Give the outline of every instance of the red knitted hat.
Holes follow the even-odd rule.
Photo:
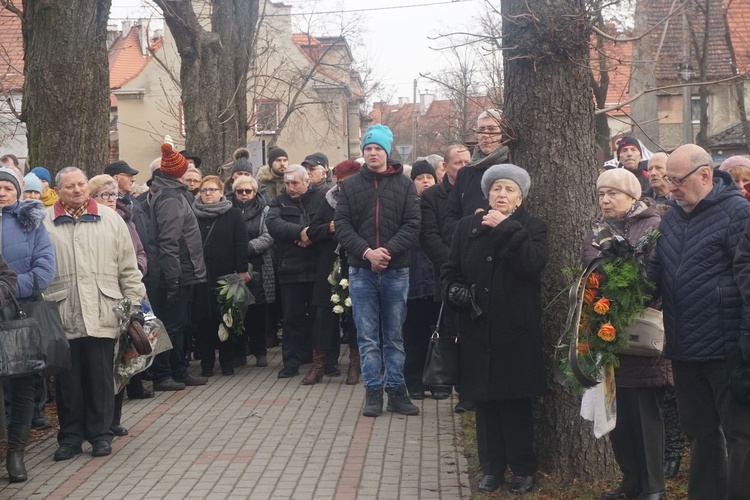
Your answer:
[[[172,146],[168,143],[164,143],[161,147],[162,155],[160,167],[161,172],[170,178],[177,179],[181,178],[186,172],[188,167],[188,163],[185,157],[181,154],[173,150]]]

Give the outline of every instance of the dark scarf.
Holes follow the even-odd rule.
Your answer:
[[[192,208],[197,218],[208,218],[210,219],[218,217],[229,211],[232,207],[232,202],[223,198],[219,202],[212,204],[203,204],[200,198],[196,198],[192,205]]]

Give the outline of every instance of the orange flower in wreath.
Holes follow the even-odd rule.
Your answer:
[[[614,326],[610,323],[606,323],[601,326],[598,332],[598,336],[603,340],[607,342],[611,342],[615,340],[616,334],[616,330]]]
[[[587,288],[595,289],[599,288],[602,276],[601,274],[595,273],[591,273],[588,277],[586,285]]]
[[[602,315],[606,314],[610,309],[610,302],[607,298],[602,298],[596,302],[593,306],[594,310],[597,314]]]
[[[588,342],[582,342],[578,344],[577,351],[579,355],[587,355],[590,349],[590,346]]]
[[[586,289],[584,292],[583,297],[584,303],[587,305],[592,305],[597,295],[597,291],[594,289]]]

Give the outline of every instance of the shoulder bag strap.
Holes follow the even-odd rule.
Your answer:
[[[0,286],[3,286],[8,292],[9,297],[13,304],[15,308],[17,315],[18,319],[26,319],[26,314],[21,308],[15,296],[15,292],[10,285],[5,279],[0,278]]]
[[[202,246],[204,250],[215,226],[218,219],[218,217],[213,220],[213,221],[210,226],[205,239]]]

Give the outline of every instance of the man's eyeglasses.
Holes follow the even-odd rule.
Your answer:
[[[477,134],[481,134],[494,135],[501,134],[502,131],[500,127],[496,126],[491,126],[487,127],[479,127],[476,131]]]
[[[94,198],[100,198],[104,200],[109,200],[113,198],[117,198],[117,193],[107,192],[103,193],[99,193],[95,195],[94,194]]]
[[[254,193],[254,190],[252,189],[237,189],[234,191],[238,194],[243,195],[249,195]]]
[[[222,191],[218,188],[202,188],[200,191],[201,194],[206,194],[208,193],[213,194],[219,191]]]
[[[673,185],[677,187],[681,187],[684,183],[686,179],[697,171],[701,168],[706,167],[712,167],[708,164],[704,164],[698,166],[692,170],[684,176],[677,179],[670,179],[670,177],[666,176],[663,177],[664,182],[668,185]]]

